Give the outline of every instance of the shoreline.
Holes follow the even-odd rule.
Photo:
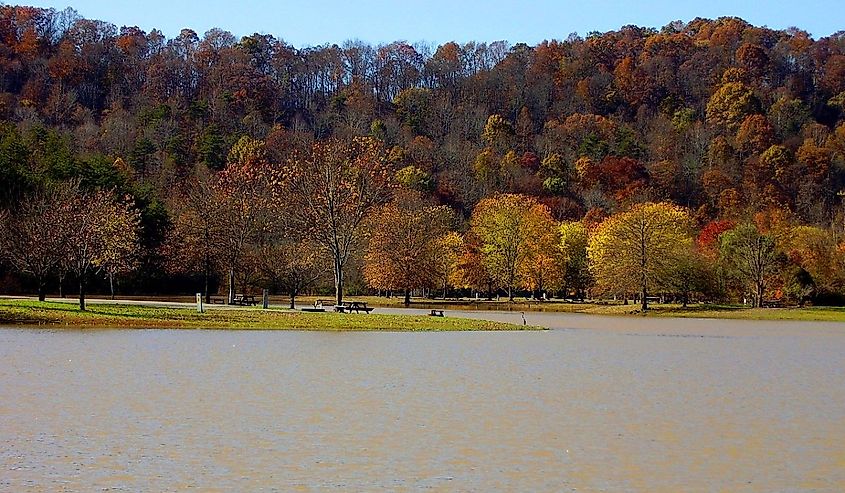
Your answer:
[[[79,311],[73,300],[40,302],[27,299],[0,299],[0,325],[24,328],[82,329],[168,329],[191,330],[288,330],[336,332],[351,331],[417,332],[424,331],[506,331],[543,330],[543,327],[520,325],[504,322],[453,317],[432,317],[420,314],[366,314],[312,313],[276,308],[267,309],[223,306],[211,308],[202,313],[185,306],[140,305],[133,303],[122,303],[118,300],[87,300],[87,311]]]
[[[348,297],[365,302],[376,310],[375,314],[387,312],[397,315],[405,315],[433,309],[445,310],[447,314],[464,312],[481,314],[495,312],[550,314],[570,314],[630,318],[652,319],[665,318],[692,319],[827,322],[845,322],[845,307],[813,307],[753,308],[741,305],[708,304],[692,304],[685,308],[675,304],[653,304],[647,313],[641,312],[638,305],[607,302],[600,303],[559,301],[518,301],[511,303],[499,301],[465,301],[416,299],[406,308],[397,298],[381,298],[365,296]],[[113,300],[91,297],[87,302],[93,305],[112,305],[134,307],[172,308],[181,309],[196,313],[196,304],[192,301],[182,301],[189,297],[161,297],[143,298],[126,297]],[[222,310],[233,312],[263,311],[259,308],[223,305],[217,304],[207,304],[206,313]],[[288,308],[286,300],[281,297],[272,297],[269,312],[295,313]],[[23,296],[0,296],[0,309],[5,302],[36,302],[35,298]],[[297,299],[297,307],[309,307],[317,298],[326,301],[326,297],[304,296]],[[48,303],[76,304],[75,298],[47,298]]]

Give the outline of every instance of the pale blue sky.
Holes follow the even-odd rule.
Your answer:
[[[608,31],[630,24],[659,28],[676,19],[687,21],[697,17],[739,16],[754,24],[780,29],[795,26],[807,30],[817,39],[845,29],[845,8],[841,0],[815,0],[780,2],[768,2],[741,0],[715,0],[692,2],[665,0],[628,2],[604,0],[589,1],[551,0],[526,1],[514,0],[428,0],[424,1],[350,0],[277,1],[197,0],[136,0],[132,1],[84,0],[20,1],[25,4],[62,9],[70,5],[85,17],[108,21],[118,25],[136,25],[147,31],[158,27],[170,38],[186,26],[201,34],[210,28],[219,27],[239,36],[256,32],[272,34],[297,46],[339,43],[348,39],[359,39],[376,44],[398,40],[425,41],[437,44],[453,40],[460,42],[504,40],[534,44],[545,39],[565,39],[570,32]]]

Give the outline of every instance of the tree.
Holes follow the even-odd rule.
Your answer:
[[[483,265],[490,277],[508,292],[509,300],[513,300],[513,290],[520,282],[524,273],[533,270],[525,266],[532,256],[532,242],[543,225],[553,220],[547,207],[538,203],[536,199],[527,196],[514,194],[500,194],[483,200],[475,207],[470,221],[473,234],[479,239]]]
[[[738,278],[749,286],[754,294],[753,307],[762,307],[763,299],[768,278],[775,273],[778,263],[775,241],[772,236],[760,233],[754,224],[742,224],[720,235],[720,257],[725,262]]]
[[[245,136],[230,150],[228,166],[219,175],[213,185],[214,199],[216,206],[216,217],[219,227],[221,253],[219,257],[223,263],[228,275],[228,304],[234,303],[237,274],[243,254],[249,244],[257,241],[259,236],[267,230],[271,222],[279,218],[274,208],[279,202],[273,197],[281,194],[273,171],[265,159],[263,143]]]
[[[724,83],[713,95],[708,102],[706,107],[707,119],[709,123],[727,128],[730,132],[735,132],[747,116],[758,111],[759,103],[750,87],[740,81],[730,81]]]
[[[12,211],[0,211],[0,253],[17,271],[34,276],[37,285],[39,301],[44,301],[46,296],[46,283],[49,276],[57,273],[64,257],[68,238],[67,208],[71,197],[75,190],[75,184],[64,184],[37,192],[21,203],[17,209]]]
[[[222,246],[224,237],[221,221],[219,221],[219,209],[218,198],[214,184],[216,177],[210,174],[209,170],[203,166],[198,166],[181,194],[175,197],[170,207],[174,217],[173,225],[162,247],[166,270],[171,273],[202,273],[203,281],[201,291],[204,295],[206,303],[211,303],[210,281],[216,266],[220,263],[225,251]]]
[[[686,209],[667,203],[642,203],[634,206],[628,211],[615,214],[601,223],[589,240],[588,253],[591,269],[599,288],[607,291],[624,293],[640,291],[642,310],[648,310],[648,296],[651,289],[658,289],[665,286],[681,254],[691,246],[692,240],[689,231],[689,215]]]
[[[420,199],[412,199],[406,202],[395,201],[377,209],[368,220],[369,227],[368,243],[364,257],[364,274],[370,287],[388,290],[404,290],[404,304],[409,307],[411,290],[434,286],[439,281],[438,270],[438,242],[446,233],[451,213],[446,206],[427,206],[421,203]]]
[[[102,213],[108,219],[101,224],[99,233],[102,237],[101,249],[95,260],[95,264],[100,270],[104,271],[109,281],[110,293],[112,300],[115,296],[114,279],[116,275],[131,271],[136,265],[139,246],[140,213],[130,198],[126,197],[121,201],[113,201],[105,203]]]
[[[326,273],[328,269],[322,257],[324,253],[320,247],[311,241],[298,238],[294,235],[280,235],[279,240],[263,246],[260,250],[261,261],[259,271],[265,281],[273,288],[288,293],[290,302],[289,309],[295,309],[296,297],[304,290],[311,286]]]
[[[527,255],[521,267],[520,275],[524,287],[531,291],[536,291],[535,298],[542,299],[547,290],[557,291],[563,285],[563,267],[562,253],[559,247],[560,243],[559,223],[554,219],[546,206],[540,206],[528,215],[527,226],[529,230],[527,242]]]
[[[460,261],[464,246],[464,239],[458,232],[451,231],[437,239],[434,246],[436,253],[436,263],[435,268],[438,276],[442,283],[443,293],[443,299],[446,299],[449,288],[461,285],[461,276]]]
[[[560,225],[560,249],[562,256],[564,272],[564,282],[563,287],[565,299],[570,288],[575,290],[575,294],[583,299],[584,293],[591,282],[587,255],[588,237],[588,232],[583,222],[577,221],[573,222],[565,222]]]
[[[91,272],[108,263],[116,265],[126,262],[122,256],[131,252],[137,241],[137,233],[131,228],[137,228],[138,220],[138,213],[130,203],[118,200],[112,191],[97,190],[90,192],[79,192],[72,196],[68,207],[66,220],[69,227],[67,246],[67,268],[75,274],[79,282],[79,310],[86,310],[85,300],[88,278]],[[122,244],[125,240],[130,246]]]
[[[307,154],[296,153],[287,163],[286,172],[289,178],[290,194],[286,201],[289,205],[283,209],[290,214],[292,226],[307,233],[311,239],[326,249],[332,259],[337,304],[343,303],[344,268],[348,260],[354,243],[360,237],[360,226],[365,216],[374,208],[387,202],[391,198],[393,187],[393,173],[388,166],[383,143],[371,138],[356,138],[350,141],[332,140],[314,143]]]

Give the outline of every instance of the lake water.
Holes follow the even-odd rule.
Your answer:
[[[845,491],[845,327],[833,324],[757,324],[745,322],[645,321],[559,316],[546,320],[550,326],[587,326],[579,329],[518,333],[354,333],[135,330],[55,331],[0,329],[0,491],[419,491],[760,491]]]

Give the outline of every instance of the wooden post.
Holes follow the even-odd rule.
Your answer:
[[[203,297],[202,293],[196,293],[197,311],[198,313],[202,313],[204,312],[203,301]]]
[[[269,290],[267,289],[263,289],[263,309],[268,309],[269,307]]]

